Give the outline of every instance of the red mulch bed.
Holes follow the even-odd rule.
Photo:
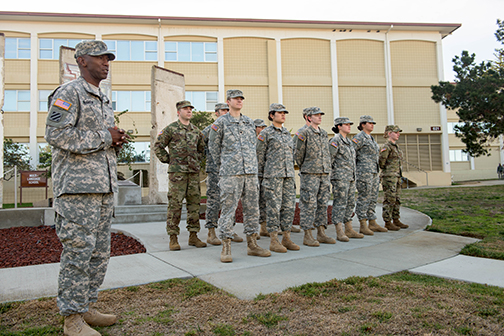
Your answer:
[[[37,227],[17,227],[5,229],[0,229],[0,268],[6,268],[59,262],[62,250],[62,246],[57,236],[54,228],[49,226],[41,226]],[[143,245],[133,238],[122,234],[112,233],[111,238],[111,256],[116,256],[140,253],[145,253],[146,249]]]

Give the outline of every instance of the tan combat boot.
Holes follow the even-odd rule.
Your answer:
[[[173,234],[171,235],[170,236],[170,241],[169,246],[170,250],[174,251],[176,250],[180,250],[181,248],[178,242],[178,238],[177,235]]]
[[[233,236],[232,241],[235,242],[243,242],[243,238],[238,235],[237,233],[233,232]]]
[[[223,239],[223,245],[221,253],[221,262],[223,263],[227,263],[232,262],[231,247],[231,239],[229,238],[225,238],[227,239]]]
[[[363,219],[359,221],[360,223],[360,233],[366,235],[374,235],[373,231],[370,230],[367,225],[367,220],[365,219]]]
[[[259,234],[260,236],[269,237],[269,234],[267,230],[266,222],[265,221],[260,223],[260,232]]]
[[[322,225],[317,228],[317,241],[320,243],[331,244],[335,244],[336,242],[336,240],[330,237],[325,234],[325,227]]]
[[[257,243],[256,238],[257,234],[253,234],[251,235],[247,235],[247,254],[252,256],[267,257],[271,256],[271,252],[269,250],[261,248]]]
[[[316,247],[320,246],[320,243],[316,240],[314,238],[312,234],[311,229],[307,229],[309,230],[304,230],[304,235],[303,244],[309,246]]]
[[[202,242],[197,236],[197,232],[190,232],[190,234],[188,244],[190,246],[195,246],[198,248],[206,247],[207,246],[206,243]]]
[[[213,245],[221,245],[221,241],[217,238],[215,231],[215,228],[209,228],[208,231],[207,243]]]
[[[401,228],[402,229],[408,228],[410,226],[408,225],[407,225],[401,222],[399,218],[395,219],[393,219],[393,224],[397,227]]]
[[[385,228],[389,230],[390,231],[399,231],[400,229],[400,228],[396,226],[390,221],[386,221],[385,224]]]
[[[64,321],[64,335],[71,336],[100,336],[101,334],[96,331],[89,326],[84,320],[82,314],[71,314],[73,315],[65,316]]]
[[[270,232],[270,248],[269,246],[270,251],[276,252],[279,253],[285,253],[287,252],[287,248],[281,244],[280,243],[278,240],[278,232],[274,231],[275,232]]]
[[[109,314],[105,314],[101,313],[95,309],[90,308],[87,312],[82,315],[83,318],[86,323],[91,326],[97,326],[99,327],[110,326],[116,323],[117,321],[117,316],[115,315]]]
[[[369,229],[374,232],[388,232],[388,229],[385,228],[378,225],[375,219],[371,220],[369,220]]]
[[[296,226],[292,225],[291,229],[290,231],[294,233],[300,233],[301,231],[301,229]]]
[[[349,221],[345,223],[345,235],[349,238],[362,238],[365,236],[362,234],[360,234],[353,230],[351,221]]]
[[[283,236],[281,244],[287,248],[289,250],[293,250],[295,251],[300,250],[300,247],[291,240],[290,235],[291,232],[289,231],[283,231]]]
[[[349,240],[349,239],[345,234],[344,230],[343,229],[343,224],[341,223],[337,223],[336,226],[337,240],[344,242],[348,242]]]

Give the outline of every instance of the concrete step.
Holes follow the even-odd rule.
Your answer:
[[[167,204],[157,204],[153,205],[126,205],[116,206],[115,209],[115,213],[116,215],[121,214],[119,215],[125,214],[148,213],[165,213],[166,215],[167,209]]]
[[[149,213],[144,213],[116,214],[112,220],[112,224],[128,224],[148,222],[153,222],[166,221],[167,215],[166,210],[165,212]],[[185,217],[185,214],[182,214],[182,217]]]

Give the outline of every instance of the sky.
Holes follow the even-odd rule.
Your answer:
[[[420,1],[400,0],[360,0],[355,1],[319,0],[302,1],[298,0],[272,0],[236,1],[222,0],[184,0],[180,1],[166,0],[144,0],[140,1],[124,0],[120,1],[114,0],[104,1],[90,0],[86,1],[38,0],[26,0],[22,1],[3,1],[0,11],[19,11],[98,14],[134,15],[232,18],[275,19],[345,21],[386,22],[449,23],[458,23],[463,25],[451,35],[443,39],[444,80],[452,81],[454,77],[452,60],[455,55],[460,55],[463,49],[476,54],[477,62],[494,59],[494,49],[502,47],[496,40],[494,34],[497,27],[496,22],[497,18],[504,20],[504,0],[424,0]]]

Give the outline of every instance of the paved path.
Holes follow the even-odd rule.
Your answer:
[[[380,233],[360,239],[352,239],[347,243],[338,242],[334,245],[323,244],[319,247],[309,247],[302,245],[303,233],[292,233],[292,239],[301,246],[301,251],[289,251],[284,254],[274,253],[268,258],[246,256],[246,243],[232,243],[233,263],[220,263],[221,246],[211,246],[201,249],[187,246],[188,234],[185,230],[185,223],[181,223],[182,232],[179,238],[182,251],[169,251],[164,222],[113,225],[113,230],[123,232],[140,240],[147,249],[147,253],[124,256],[112,257],[102,289],[125,287],[176,278],[198,277],[243,299],[252,299],[260,293],[266,294],[281,291],[289,287],[311,282],[321,282],[336,278],[343,279],[352,276],[378,276],[405,270],[413,272],[504,287],[504,261],[475,258],[458,255],[462,247],[478,240],[471,238],[422,231],[430,222],[430,218],[414,210],[401,208],[402,220],[410,225],[409,229],[385,233]],[[58,263],[12,268],[0,269],[0,302],[24,300],[57,295]],[[269,238],[263,238],[257,242],[266,249],[269,245]],[[335,229],[332,224],[327,230],[328,235],[336,237]],[[206,240],[207,229],[202,229],[201,238]],[[243,226],[237,223],[236,231],[241,234]],[[358,228],[358,221],[354,217],[353,226]],[[376,209],[381,219],[381,205]]]

